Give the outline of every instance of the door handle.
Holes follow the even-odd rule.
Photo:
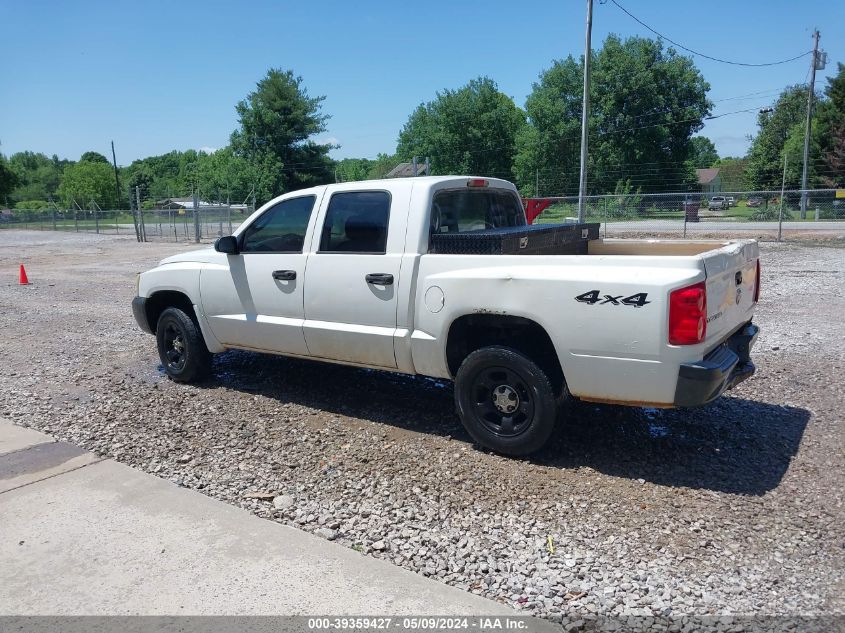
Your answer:
[[[295,280],[297,275],[295,270],[278,270],[271,273],[274,280],[284,281]]]
[[[371,273],[367,274],[365,278],[367,283],[375,285],[392,285],[394,282],[394,278],[392,274],[386,273]]]

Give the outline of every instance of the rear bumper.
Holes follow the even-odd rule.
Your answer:
[[[674,399],[674,405],[680,407],[689,407],[702,405],[712,401],[726,391],[754,374],[755,367],[750,357],[750,351],[755,342],[759,332],[759,327],[748,322],[732,335],[721,345],[712,351],[700,361],[681,364]]]
[[[133,315],[140,328],[144,331],[151,334],[154,333],[148,321],[146,309],[146,304],[147,298],[138,296],[132,300],[132,309]]]

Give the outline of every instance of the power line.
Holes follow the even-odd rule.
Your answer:
[[[757,97],[768,96],[773,96],[782,92],[784,88],[774,88],[737,96],[711,100],[715,103],[718,102],[738,100],[746,100]],[[805,79],[804,83],[806,83]]]
[[[749,67],[762,67],[773,66],[788,63],[809,55],[813,51],[808,51],[791,58],[774,62],[760,63],[751,63],[732,61],[714,57],[689,48],[681,44],[662,34],[635,16],[622,6],[615,0],[609,0],[622,11],[638,23],[659,37],[684,50],[692,54],[717,62],[733,65]]]

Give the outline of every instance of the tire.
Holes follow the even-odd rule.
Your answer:
[[[530,454],[544,446],[555,428],[560,403],[546,373],[528,357],[513,349],[499,346],[491,346],[474,351],[465,358],[458,371],[455,381],[455,398],[458,413],[465,428],[477,443],[502,454],[517,456]]]
[[[210,374],[212,355],[208,350],[198,326],[185,312],[180,309],[171,307],[164,310],[159,317],[156,328],[157,345],[160,359],[168,377],[176,382],[185,383],[198,382]]]

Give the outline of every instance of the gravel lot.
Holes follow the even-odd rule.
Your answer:
[[[0,415],[204,493],[451,584],[540,616],[763,614],[845,614],[845,436],[843,424],[845,353],[845,245],[763,244],[763,295],[756,320],[763,328],[755,353],[759,374],[711,406],[693,411],[670,411],[578,404],[547,450],[528,461],[503,458],[474,447],[453,412],[451,386],[429,380],[234,351],[216,358],[214,379],[199,387],[172,384],[160,371],[153,338],[139,331],[129,312],[135,273],[190,245],[138,244],[132,238],[3,230],[0,234],[0,318],[5,366],[0,379]],[[25,262],[32,286],[17,286],[17,265]]]

